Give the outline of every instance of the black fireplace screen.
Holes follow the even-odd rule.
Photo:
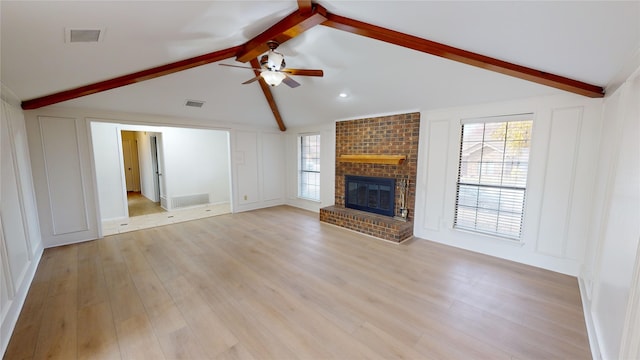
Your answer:
[[[351,208],[389,216],[394,216],[395,194],[395,179],[391,178],[354,176],[347,175],[345,178],[345,207]]]

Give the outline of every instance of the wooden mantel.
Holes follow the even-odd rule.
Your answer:
[[[338,156],[338,162],[364,163],[381,164],[386,164],[399,165],[403,163],[406,159],[406,155],[402,155],[364,154],[353,154],[349,155],[342,155]]]

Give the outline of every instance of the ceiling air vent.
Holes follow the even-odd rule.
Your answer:
[[[96,43],[102,41],[104,29],[100,28],[91,29],[87,29],[65,28],[65,42],[70,43]]]
[[[185,106],[192,107],[201,108],[204,104],[205,103],[204,101],[190,100],[186,100],[185,105]]]

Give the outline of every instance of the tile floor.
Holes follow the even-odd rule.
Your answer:
[[[198,219],[230,213],[231,211],[230,204],[226,203],[227,204],[208,205],[175,210],[159,213],[137,216],[126,219],[102,221],[103,232],[103,236],[105,236],[143,229],[171,224]]]

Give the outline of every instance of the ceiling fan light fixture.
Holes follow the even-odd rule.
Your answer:
[[[284,67],[285,66],[284,57],[281,53],[271,50],[270,50],[268,54],[268,60],[266,65],[269,70],[277,71]]]
[[[276,86],[280,84],[285,79],[286,75],[280,72],[268,70],[266,70],[260,73],[262,77],[268,85],[272,86]]]

